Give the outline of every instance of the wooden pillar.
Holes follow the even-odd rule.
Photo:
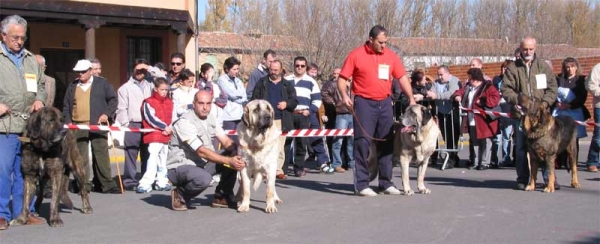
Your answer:
[[[101,25],[105,24],[105,21],[94,19],[79,19],[79,23],[81,23],[85,29],[85,58],[88,59],[96,58],[96,48],[95,41],[96,37],[95,34],[95,30],[99,28]]]
[[[92,59],[96,57],[95,52],[95,28],[88,28],[86,29],[85,38],[85,58],[89,60],[90,59]]]

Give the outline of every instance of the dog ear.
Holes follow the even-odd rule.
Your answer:
[[[424,106],[422,106],[422,126],[425,126],[432,118],[433,117],[431,113],[430,109]]]
[[[64,139],[68,130],[67,128],[63,128],[58,132],[60,133],[55,134],[53,138],[52,137],[52,142],[55,143],[59,142]]]
[[[271,118],[270,122],[269,127],[272,127],[275,119],[274,110],[274,108],[269,104],[268,103],[268,107],[270,111]]]
[[[247,104],[245,107],[244,105],[244,110],[243,114],[242,119],[243,122],[246,127],[249,127],[250,123],[249,122],[249,114],[250,114],[249,110],[249,106]]]
[[[531,101],[530,97],[522,93],[519,93],[518,96],[518,101],[517,101],[520,106],[524,109],[529,109],[529,108]]]
[[[40,135],[41,127],[40,129],[41,120],[39,114],[39,112],[34,112],[30,117],[26,127],[26,133],[29,137],[34,139],[39,137]]]

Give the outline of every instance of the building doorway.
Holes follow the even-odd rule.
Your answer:
[[[73,72],[73,68],[79,59],[84,59],[85,54],[85,50],[56,49],[41,48],[40,53],[46,60],[46,74],[56,79],[56,97],[53,106],[62,111],[63,105],[63,101],[65,93],[69,84],[75,80],[78,76],[77,72]]]

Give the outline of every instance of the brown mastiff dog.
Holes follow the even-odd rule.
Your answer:
[[[82,164],[83,160],[78,150],[75,138],[69,130],[63,128],[63,118],[60,112],[54,108],[45,107],[41,110],[32,114],[28,121],[26,129],[30,140],[25,139],[22,148],[22,171],[25,183],[23,207],[19,217],[11,224],[22,225],[27,223],[29,211],[29,205],[36,189],[36,183],[39,179],[40,187],[34,207],[39,210],[43,199],[43,188],[49,177],[52,186],[52,197],[50,207],[50,226],[57,227],[64,225],[59,215],[59,200],[72,209],[73,204],[67,194],[67,187],[71,170],[79,182],[80,187],[84,185],[86,177]],[[88,191],[83,188],[81,192],[83,206],[81,210],[85,215],[93,212],[88,197]]]
[[[563,116],[552,117],[546,104],[537,100],[533,100],[526,96],[522,95],[519,98],[523,113],[523,128],[526,139],[528,153],[530,157],[530,181],[525,190],[530,191],[535,190],[535,186],[538,168],[540,163],[545,163],[548,174],[548,183],[543,191],[549,193],[555,191],[555,162],[558,155],[566,154],[568,162],[558,162],[566,165],[567,170],[571,170],[571,186],[578,189],[580,186],[577,175],[577,161],[576,130],[578,125],[571,117]]]

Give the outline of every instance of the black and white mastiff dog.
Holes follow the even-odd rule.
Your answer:
[[[52,197],[50,207],[50,226],[57,227],[64,225],[59,215],[59,202],[61,201],[72,210],[73,204],[67,194],[67,188],[70,172],[73,172],[82,187],[86,178],[83,166],[83,160],[78,150],[75,138],[69,130],[63,128],[63,116],[57,109],[46,107],[32,114],[27,123],[26,127],[28,139],[25,139],[22,148],[22,169],[25,185],[22,211],[16,221],[15,225],[22,225],[28,223],[29,205],[36,189],[36,183],[39,179],[39,189],[34,207],[39,210],[43,197],[43,189],[46,182],[50,180],[52,188]],[[85,215],[93,212],[88,197],[88,191],[82,188],[81,193],[83,206],[81,210]]]

